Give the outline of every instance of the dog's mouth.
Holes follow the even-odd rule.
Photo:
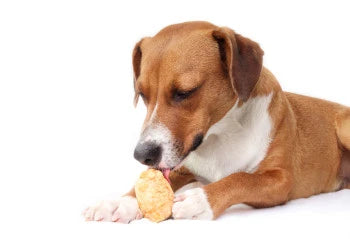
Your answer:
[[[165,179],[171,184],[170,178],[170,174],[172,170],[176,170],[180,168],[183,164],[187,157],[191,152],[196,150],[201,144],[203,141],[203,134],[198,134],[194,137],[193,142],[191,148],[181,157],[180,157],[175,160],[174,159],[170,165],[168,163],[160,162],[155,168],[161,171]],[[174,166],[174,162],[178,162],[176,164],[176,166]]]
[[[171,183],[170,178],[170,174],[173,170],[175,171],[179,169],[183,165],[185,158],[185,157],[181,159],[180,163],[175,166],[171,167],[159,167],[159,165],[156,169],[160,170],[162,173],[164,177],[169,183],[170,185]]]
[[[201,144],[203,141],[203,134],[197,134],[193,141],[192,147],[191,148],[181,159],[177,166],[169,168],[165,168],[159,167],[159,170],[161,170],[165,179],[171,184],[170,177],[170,172],[175,169],[175,170],[179,168],[180,168],[184,161],[191,152],[196,150]]]
[[[170,175],[171,171],[179,169],[178,168],[178,166],[174,167],[165,167],[167,168],[158,167],[154,168],[162,172],[163,176],[168,182],[170,184],[171,184]]]
[[[166,169],[160,169],[163,174],[164,178],[170,183],[168,184],[171,184],[170,177],[170,173],[172,169],[168,168],[164,168]]]

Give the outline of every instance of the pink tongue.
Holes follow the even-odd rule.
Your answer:
[[[169,177],[170,173],[170,169],[162,169],[163,177],[164,175],[165,179],[169,182],[169,185],[171,183]]]

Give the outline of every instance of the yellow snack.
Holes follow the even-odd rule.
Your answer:
[[[149,169],[141,174],[135,185],[135,191],[137,200],[141,211],[144,217],[150,219],[151,221],[158,222],[162,221],[170,217],[172,212],[172,208],[174,196],[174,194],[170,185],[163,175],[161,171],[153,169]]]

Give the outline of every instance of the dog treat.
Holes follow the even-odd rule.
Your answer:
[[[165,220],[171,216],[174,196],[174,194],[170,185],[163,175],[161,171],[153,169],[149,169],[141,174],[135,185],[135,191],[137,200],[141,211],[144,217],[150,219],[151,221],[158,222]]]

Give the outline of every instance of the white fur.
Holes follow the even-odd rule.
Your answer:
[[[180,194],[175,197],[175,202],[172,209],[172,215],[174,219],[192,219],[209,220],[213,219],[213,213],[204,190],[201,188],[193,188],[195,189],[190,189]]]
[[[164,125],[157,121],[157,112],[158,104],[156,104],[152,113],[149,121],[141,136],[140,143],[141,144],[148,142],[152,142],[162,146],[162,150],[161,159],[159,165],[160,168],[170,168],[176,166],[179,162],[179,158],[177,154],[177,149],[172,135],[170,130]]]
[[[145,129],[145,130],[141,137],[140,144],[142,144],[148,142],[152,142],[162,146],[162,150],[161,159],[159,165],[159,167],[164,168],[168,168],[176,166],[179,162],[179,158],[177,155],[177,149],[175,145],[174,146],[174,141],[171,133],[169,129],[162,124],[160,123],[155,123],[150,125]]]
[[[138,205],[137,201],[135,197],[128,196],[124,196],[116,200],[106,200],[100,202],[94,206],[88,207],[83,213],[83,215],[87,221],[114,221],[124,223],[128,223],[133,220],[143,218]]]
[[[184,163],[187,168],[207,182],[214,182],[219,180],[226,176],[236,172],[254,172],[257,168],[259,164],[264,158],[270,143],[270,132],[272,128],[272,122],[268,110],[272,97],[272,93],[266,96],[260,96],[250,99],[239,107],[236,103],[223,118],[211,127],[206,134],[202,144],[198,149],[190,154]]]
[[[156,104],[151,115],[149,122],[149,124],[151,124],[155,121],[157,114],[158,104]]]

